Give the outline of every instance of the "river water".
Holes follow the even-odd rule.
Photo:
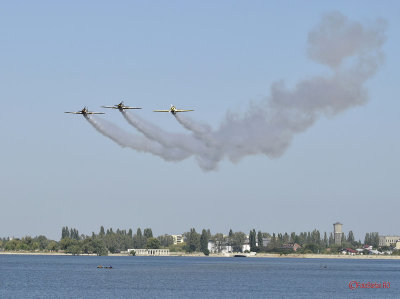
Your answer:
[[[398,298],[400,293],[400,260],[303,259],[287,258],[224,258],[200,257],[115,257],[70,256],[0,255],[0,298],[348,298]],[[112,269],[98,269],[97,265],[112,266]]]

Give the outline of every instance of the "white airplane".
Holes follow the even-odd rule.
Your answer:
[[[168,110],[154,110],[154,112],[169,112],[175,115],[178,112],[184,112],[195,111],[193,110],[186,110],[176,109],[176,107],[172,105],[171,104],[171,108]]]
[[[102,106],[100,107],[106,108],[117,109],[121,111],[127,109],[141,109],[143,108],[135,107],[124,106],[124,102],[122,100],[120,103],[112,106]]]
[[[75,112],[66,112],[64,113],[79,114],[85,115],[94,114],[106,114],[102,112],[95,112],[89,111],[87,107],[85,106],[82,110]]]

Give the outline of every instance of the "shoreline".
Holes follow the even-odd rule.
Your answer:
[[[327,254],[289,254],[287,255],[275,253],[258,253],[255,255],[243,254],[250,258],[299,258],[310,259],[374,259],[379,259],[400,260],[400,256],[386,255],[357,255]],[[59,252],[35,252],[13,251],[1,251],[0,255],[27,255],[50,256],[73,256],[72,254]],[[169,257],[207,257],[211,258],[216,257],[232,257],[236,254],[210,254],[208,257],[201,253],[197,253],[191,254],[183,252],[170,252]],[[119,256],[131,256],[130,254],[122,253],[115,254],[109,254],[108,256],[112,257]],[[98,256],[95,254],[81,254],[78,256]]]

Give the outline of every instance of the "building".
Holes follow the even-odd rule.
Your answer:
[[[168,256],[169,254],[169,249],[128,249],[127,252],[130,253],[131,251],[135,251],[135,255],[138,256]]]
[[[212,253],[224,253],[222,254],[232,253],[234,252],[233,248],[232,244],[231,246],[228,242],[217,242],[210,240],[208,243],[208,247],[207,247],[211,254]],[[250,252],[250,245],[248,241],[247,242],[246,240],[242,246],[241,252]]]
[[[396,242],[396,248],[395,246],[396,250],[400,250],[400,240]]]
[[[246,251],[250,252],[250,245],[249,240],[246,240],[242,246],[242,252],[248,252]],[[258,245],[256,241],[256,246]]]
[[[342,254],[355,255],[360,253],[358,252],[360,251],[356,250],[350,248],[346,248],[342,250]]]
[[[400,241],[400,236],[379,236],[379,246],[389,246],[396,245],[396,243],[399,239]]]
[[[228,243],[226,242],[219,242],[211,241],[211,239],[208,243],[208,249],[210,252],[211,253],[224,253],[224,254],[233,252],[232,251],[232,246],[228,245]]]
[[[179,244],[184,242],[184,239],[182,235],[171,235],[173,238],[173,243],[174,245]]]
[[[341,245],[342,237],[343,236],[342,227],[343,224],[337,222],[333,224],[334,228],[334,240],[335,244],[340,245]]]

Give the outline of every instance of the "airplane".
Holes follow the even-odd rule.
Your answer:
[[[85,106],[82,110],[75,112],[64,112],[66,113],[77,114],[81,114],[85,116],[91,114],[106,114],[102,112],[95,112],[89,111],[87,107]]]
[[[171,104],[171,108],[168,110],[154,110],[154,112],[169,112],[173,114],[174,115],[178,112],[182,112],[195,111],[193,110],[186,110],[176,109],[176,107]]]
[[[112,106],[102,106],[100,107],[106,108],[117,109],[121,111],[127,109],[141,109],[143,108],[135,107],[124,106],[124,102],[122,100],[120,103]]]

